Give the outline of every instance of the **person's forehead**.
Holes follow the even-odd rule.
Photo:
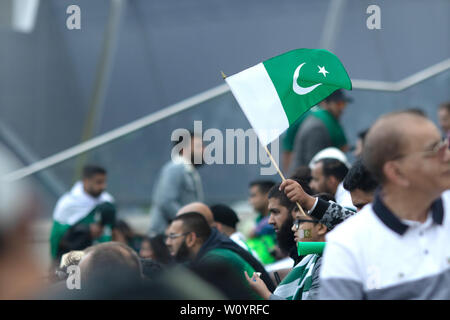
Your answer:
[[[323,164],[322,161],[318,161],[320,162],[315,163],[312,169],[311,174],[311,175],[316,176],[321,175],[322,173]]]
[[[280,202],[278,198],[272,197],[273,198],[269,198],[269,202],[268,206],[269,210],[275,208],[279,209],[283,206],[280,205]]]
[[[440,108],[442,109],[439,109],[438,113],[440,116],[444,116],[446,117],[450,116],[450,112],[449,110],[445,108]]]
[[[181,230],[182,230],[183,226],[183,222],[180,220],[174,220],[169,226],[167,230],[167,233],[172,233],[177,232]]]
[[[320,171],[322,169],[323,165],[323,161],[320,160],[313,165],[313,169],[311,170],[316,171]]]
[[[269,207],[278,206],[279,204],[279,199],[274,197],[272,197],[268,199],[269,205]]]
[[[260,189],[258,185],[254,185],[250,187],[250,192],[253,193],[257,194],[261,193],[260,190]]]
[[[428,122],[424,122],[423,125],[413,127],[409,127],[406,132],[406,138],[409,145],[414,146],[427,147],[436,142],[440,140],[441,138],[440,132],[434,124]]]
[[[107,179],[106,178],[106,174],[99,173],[94,175],[88,180],[98,181]]]

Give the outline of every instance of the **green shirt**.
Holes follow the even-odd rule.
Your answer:
[[[333,144],[336,148],[341,148],[347,144],[347,139],[344,131],[338,120],[328,111],[324,109],[320,108],[315,108],[310,110],[311,114],[322,121],[326,127],[330,135],[331,140]]]
[[[55,259],[57,258],[59,246],[60,242],[64,235],[73,225],[59,223],[58,221],[54,220],[51,232],[50,239],[50,250],[52,258]],[[96,206],[88,215],[75,224],[82,224],[89,225],[96,222],[96,214],[98,206]],[[105,226],[104,233],[95,241],[99,242],[106,242],[112,240],[111,232],[111,228],[109,226]]]
[[[247,274],[251,277],[255,271],[253,267],[248,263],[240,256],[232,250],[221,248],[217,248],[211,250],[204,255],[200,261],[207,263],[224,263],[229,265],[237,274],[244,287],[248,288],[250,295],[254,297],[254,299],[263,299],[253,291],[250,287],[245,276],[244,271],[247,271]]]
[[[302,123],[307,116],[310,115],[310,111],[307,111],[296,120],[287,130],[282,139],[282,146],[284,151],[287,151],[292,152],[294,148],[294,144],[296,135],[299,128]]]

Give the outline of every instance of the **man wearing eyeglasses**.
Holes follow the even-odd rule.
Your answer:
[[[178,263],[185,263],[186,265],[194,268],[206,265],[226,265],[236,276],[234,280],[243,285],[241,289],[244,293],[248,292],[247,298],[253,298],[257,299],[260,298],[251,291],[246,282],[243,272],[248,271],[251,275],[256,271],[260,271],[265,272],[263,268],[258,266],[245,256],[253,257],[245,250],[240,247],[227,237],[224,238],[218,231],[210,227],[204,216],[197,212],[186,212],[175,217],[166,231],[166,244],[170,253]],[[266,272],[263,278],[270,287],[274,287],[269,277]]]
[[[293,212],[295,219],[291,225],[291,230],[294,240],[297,245],[302,242],[325,242],[325,235],[341,222],[355,213],[334,203],[325,201],[309,195],[305,192],[300,184],[296,181],[289,179],[277,186],[285,197],[293,204]],[[272,295],[256,273],[250,277],[246,272],[246,277],[249,284],[257,293],[265,299],[278,300],[295,300],[318,299],[319,285],[319,274],[322,258],[321,254],[315,253],[300,257],[301,259],[281,282]],[[308,214],[299,211],[298,207],[294,204],[296,200],[304,208],[308,208]]]
[[[438,116],[439,124],[445,137],[450,138],[450,101],[443,103],[439,106],[438,112]]]
[[[450,153],[447,140],[441,140],[441,135],[437,127],[425,117],[408,112],[396,112],[381,117],[368,132],[363,151],[363,160],[368,169],[380,184],[372,204],[367,205],[354,217],[327,235],[327,243],[321,273],[320,299],[450,299],[450,245]]]

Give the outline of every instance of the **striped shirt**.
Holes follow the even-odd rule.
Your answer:
[[[305,300],[309,298],[310,288],[318,286],[321,255],[315,254],[311,254],[304,257],[289,273],[277,287],[273,294],[270,297],[271,300]]]
[[[357,214],[340,225],[326,236],[327,241],[320,276],[320,286],[319,295],[320,299],[450,299],[450,191],[445,191],[432,205],[425,223],[415,221],[401,220],[386,207],[379,194],[376,194],[373,204],[367,205]]]

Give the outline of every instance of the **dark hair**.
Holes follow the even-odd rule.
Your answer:
[[[221,204],[217,204],[210,207],[214,217],[214,220],[226,226],[236,229],[236,226],[239,221],[239,219],[236,213],[233,209],[226,205]]]
[[[207,239],[208,239],[211,233],[211,228],[203,215],[197,212],[187,212],[175,217],[171,222],[179,220],[183,222],[183,228],[184,232],[194,232],[198,238],[200,238],[205,241]]]
[[[321,162],[323,165],[323,174],[325,177],[334,176],[338,181],[342,181],[345,177],[348,172],[348,169],[346,165],[342,162],[336,159],[332,158],[324,158],[320,160],[317,163]]]
[[[359,137],[363,142],[365,138],[369,130],[370,129],[366,129],[362,131],[361,131],[356,135],[358,135],[358,139]]]
[[[310,166],[300,166],[296,168],[293,174],[290,178],[290,179],[301,180],[306,181],[304,182],[308,184],[311,182],[312,178],[311,173],[311,169],[308,167]]]
[[[83,170],[82,175],[83,179],[89,179],[98,174],[106,175],[107,173],[107,171],[103,168],[99,166],[93,165],[87,165],[83,167]]]
[[[100,220],[99,222],[102,226],[109,225],[113,228],[114,228],[117,220],[116,221],[117,211],[115,205],[109,202],[104,202],[100,204],[94,209],[100,214]],[[125,222],[122,223],[126,224]]]
[[[123,220],[117,220],[115,224],[115,228],[124,235],[125,238],[128,244],[131,241],[134,236],[134,233],[130,226]]]
[[[256,180],[251,182],[250,181],[249,187],[258,186],[259,189],[261,193],[266,194],[268,193],[271,188],[275,185],[275,182],[274,182],[270,180]]]
[[[278,183],[271,188],[268,194],[268,198],[275,198],[279,200],[281,206],[285,207],[289,210],[287,211],[292,211],[296,205],[296,203],[289,200],[284,191],[280,191],[279,188],[281,184],[279,183]],[[302,180],[292,179],[293,180],[299,183],[305,192],[310,195],[312,194],[312,190],[306,182]]]
[[[349,191],[352,191],[356,189],[359,189],[365,192],[373,192],[378,185],[377,181],[373,177],[364,165],[361,159],[358,159],[353,165],[346,176],[343,183],[344,188]]]
[[[145,241],[149,242],[153,252],[155,256],[155,261],[162,264],[170,264],[172,261],[172,257],[164,241],[164,235],[162,234],[158,234],[158,235],[151,237],[144,237],[142,241],[142,242]]]
[[[151,259],[140,259],[140,260],[142,267],[142,272],[143,276],[149,279],[155,279],[159,276],[162,271],[162,266],[157,262]]]

